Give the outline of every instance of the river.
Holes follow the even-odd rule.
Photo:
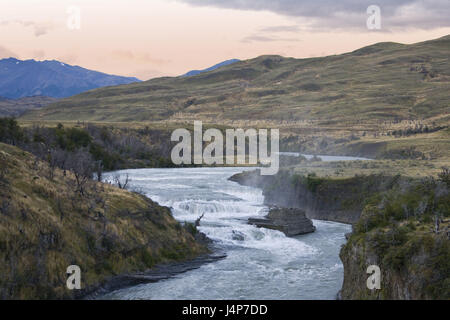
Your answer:
[[[264,198],[260,189],[240,185],[227,179],[233,174],[252,169],[246,168],[184,168],[180,169],[140,169],[118,171],[123,175],[128,173],[131,179],[131,188],[138,190],[160,204],[171,208],[176,220],[192,222],[205,212],[199,229],[216,242],[216,246],[226,253],[226,258],[202,266],[198,268],[158,282],[138,285],[114,291],[100,297],[102,299],[335,299],[343,280],[343,267],[339,257],[340,246],[346,242],[344,234],[351,231],[351,226],[339,223],[313,220],[317,230],[313,233],[290,238],[275,230],[259,229],[246,223],[248,217],[266,215],[267,209],[263,203]]]
[[[364,161],[373,160],[371,159],[362,157],[344,156],[338,156],[320,155],[316,155],[302,154],[294,152],[279,152],[279,155],[297,157],[302,156],[309,160],[315,157],[322,159],[320,160],[325,162],[344,161],[355,161],[357,160]]]

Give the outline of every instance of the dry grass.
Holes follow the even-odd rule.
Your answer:
[[[296,126],[303,121],[311,121],[321,127],[337,127],[341,129],[377,125],[376,122],[399,120],[429,120],[448,123],[448,118],[441,116],[449,112],[448,97],[450,81],[450,66],[449,62],[450,40],[449,36],[434,40],[410,45],[381,43],[345,54],[320,58],[300,59],[284,58],[277,56],[264,56],[230,65],[217,70],[186,78],[162,78],[127,85],[97,89],[60,101],[49,107],[26,114],[22,119],[31,120],[71,120],[109,122],[159,121],[185,121],[202,120],[206,122],[233,125],[246,121],[267,123],[278,126],[285,124]]]
[[[65,288],[66,275],[65,271],[68,265],[77,264],[82,268],[82,284],[84,289],[96,287],[105,280],[115,275],[146,270],[158,263],[188,258],[205,251],[172,217],[168,208],[161,207],[143,196],[93,181],[88,183],[86,195],[82,196],[77,192],[73,176],[69,173],[65,177],[62,171],[57,169],[51,180],[47,163],[36,161],[33,156],[9,145],[0,144],[2,168],[6,168],[6,174],[0,182],[0,204],[1,208],[0,221],[0,298],[55,298],[70,297],[75,293]]]
[[[295,173],[304,175],[315,174],[320,177],[341,178],[346,178],[358,175],[362,176],[364,175],[381,174],[387,176],[392,176],[399,175],[414,178],[432,176],[436,177],[442,171],[442,167],[449,167],[450,161],[405,160],[384,160],[362,161],[357,161],[343,161],[333,162],[311,161],[304,161],[297,165],[288,167]]]

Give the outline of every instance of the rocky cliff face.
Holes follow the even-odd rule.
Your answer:
[[[348,242],[341,250],[340,257],[344,265],[344,283],[339,296],[343,299],[450,299],[450,198],[448,173],[439,180],[433,179],[414,180],[397,176],[389,177],[378,175],[341,179],[319,178],[314,176],[300,177],[283,170],[274,176],[260,176],[258,171],[246,172],[233,176],[231,180],[262,189],[267,203],[292,206],[304,209],[309,218],[329,220],[353,224],[353,233],[346,235]],[[368,289],[367,282],[369,275],[366,268],[373,265],[380,267],[380,289]]]
[[[346,244],[341,251],[340,256],[344,266],[344,280],[342,289],[340,293],[340,299],[392,299],[396,300],[439,299],[448,299],[450,294],[448,262],[444,260],[449,258],[449,252],[450,248],[448,239],[444,235],[436,236],[431,233],[425,236],[421,236],[404,244],[404,248],[394,261],[390,261],[389,256],[380,253],[377,242],[372,238],[353,240]],[[380,289],[369,290],[366,283],[369,276],[366,269],[372,265],[380,266]]]
[[[277,230],[283,232],[288,236],[293,236],[305,234],[310,233],[315,231],[312,221],[305,216],[305,212],[303,210],[295,208],[271,208],[268,215],[264,218],[250,218],[248,223],[260,227]]]
[[[412,183],[409,187],[393,189],[381,194],[376,195],[368,200],[359,220],[353,227],[353,231],[340,253],[340,257],[344,265],[344,281],[341,293],[342,299],[450,299],[450,218],[450,194],[447,186],[443,183],[435,180],[426,179]],[[367,268],[372,265],[378,266],[380,273],[380,288],[369,290],[366,284],[368,277]]]
[[[285,170],[281,170],[277,175],[271,176],[261,176],[257,170],[253,171],[249,171],[234,175],[229,179],[244,185],[252,186],[262,189],[265,199],[265,204],[286,207],[293,207],[301,209],[305,211],[308,218],[313,219],[326,220],[352,224],[356,223],[364,206],[364,199],[373,193],[387,188],[393,184],[397,183],[398,177],[386,177],[375,175],[337,179],[314,177],[316,176],[300,176],[294,175]]]

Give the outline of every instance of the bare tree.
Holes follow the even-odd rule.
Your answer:
[[[93,172],[92,163],[93,163],[91,155],[87,152],[83,151],[78,151],[73,153],[67,161],[67,168],[72,171],[75,177],[75,180],[77,187],[76,191],[80,193],[81,195],[85,196],[85,186],[88,181],[92,178]]]
[[[102,182],[103,170],[103,164],[102,160],[98,160],[100,161],[96,161],[95,165],[96,177],[98,182]]]
[[[47,161],[49,163],[50,175],[50,179],[53,179],[54,175],[54,172],[56,168],[65,168],[66,163],[69,157],[68,153],[62,150],[56,149],[51,149],[53,150],[48,150]]]
[[[203,213],[200,217],[196,219],[195,224],[194,224],[196,228],[200,226],[200,222],[202,218],[203,218],[205,213]]]
[[[439,233],[440,229],[440,224],[441,218],[439,212],[436,212],[435,215],[435,224],[434,231],[436,234]]]
[[[450,187],[450,168],[446,167],[442,167],[442,169],[441,173],[438,174],[440,180],[446,184],[449,189]]]
[[[128,172],[125,176],[125,180],[123,182],[121,176],[122,175],[118,174],[114,175],[113,179],[116,186],[120,188],[121,189],[125,189],[125,191],[128,187],[128,185],[131,180],[129,177],[129,176]]]
[[[7,163],[6,158],[1,152],[0,155],[0,183],[6,183],[7,181],[6,177],[7,171]]]
[[[434,212],[434,231],[436,234],[440,232],[440,225],[442,221],[443,217],[443,212],[441,212],[441,208],[438,207],[437,203],[437,199],[441,198],[447,195],[449,191],[448,188],[448,183],[450,182],[449,177],[449,172],[448,168],[443,168],[443,172],[440,175],[440,179],[435,183],[434,190],[433,204]]]

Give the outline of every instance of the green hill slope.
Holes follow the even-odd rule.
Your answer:
[[[146,270],[160,263],[186,259],[207,251],[171,215],[169,209],[158,205],[146,197],[120,189],[111,185],[88,181],[83,195],[76,191],[75,177],[68,171],[65,175],[59,168],[51,175],[47,163],[36,160],[34,156],[15,147],[0,142],[0,299],[40,299],[71,298],[87,293],[103,284],[114,276]],[[75,264],[81,268],[81,283],[82,291],[71,291],[66,288],[66,267]]]
[[[450,35],[439,39],[408,45],[393,43],[380,43],[345,54],[318,58],[301,59],[285,58],[278,56],[263,56],[234,64],[189,78],[159,78],[140,83],[97,89],[60,101],[46,108],[25,114],[23,120],[52,120],[121,121],[186,120],[201,119],[214,123],[239,120],[259,120],[275,122],[286,121],[315,120],[320,124],[348,124],[363,121],[378,121],[408,119],[433,119],[433,121],[448,122],[450,82]]]

